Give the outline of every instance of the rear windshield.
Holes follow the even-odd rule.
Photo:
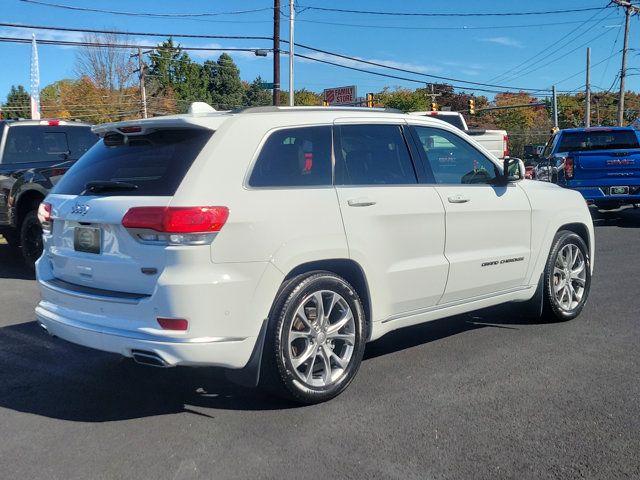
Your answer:
[[[459,115],[435,115],[430,118],[434,118],[445,122],[461,130],[464,130],[464,125]]]
[[[2,163],[20,163],[60,161],[69,160],[77,160],[98,141],[98,137],[92,133],[90,127],[72,126],[42,126],[36,125],[22,126],[16,125],[8,128],[6,143]]]
[[[105,189],[99,192],[100,195],[170,196],[174,195],[179,185],[193,162],[213,133],[207,130],[193,129],[157,131],[146,135],[125,137],[118,134],[111,134],[91,148],[65,175],[51,193],[81,195],[86,189],[87,183],[97,181],[124,182],[136,185],[136,190],[111,190]]]
[[[636,133],[630,130],[612,130],[609,131],[571,132],[563,132],[558,150],[556,151],[563,152],[590,151],[599,150],[628,149],[640,147]]]

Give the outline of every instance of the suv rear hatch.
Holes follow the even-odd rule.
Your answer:
[[[32,121],[21,121],[7,123],[7,131],[2,163],[11,164],[26,164],[72,160],[76,160],[97,142],[98,137],[91,132],[90,126],[59,120],[43,120],[36,123]]]
[[[634,179],[636,184],[640,179],[640,146],[636,133],[632,130],[595,129],[581,132],[564,132],[558,150],[562,156],[573,159],[573,177],[577,180],[603,180],[607,182],[616,182],[620,179]]]
[[[149,295],[153,293],[159,275],[164,268],[167,260],[162,250],[171,244],[168,236],[159,232],[158,220],[166,212],[173,196],[193,162],[214,132],[210,130],[194,128],[185,129],[142,130],[138,126],[137,130],[127,130],[128,134],[109,133],[74,165],[56,186],[41,208],[41,220],[52,235],[45,235],[45,252],[51,263],[52,280],[108,291]],[[129,217],[128,228],[123,225],[124,216]]]

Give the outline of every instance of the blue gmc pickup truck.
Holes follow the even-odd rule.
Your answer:
[[[541,160],[535,168],[535,176],[537,180],[547,181],[579,191],[588,203],[600,209],[613,209],[625,205],[640,205],[640,144],[637,133],[634,129],[626,127],[595,127],[559,130],[549,141],[543,152]]]

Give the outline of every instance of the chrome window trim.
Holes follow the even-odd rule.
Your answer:
[[[249,181],[255,167],[258,158],[263,149],[266,142],[272,135],[280,131],[301,128],[324,127],[329,127],[331,134],[331,156],[333,151],[333,132],[332,123],[322,123],[312,124],[279,126],[268,130],[263,136],[256,149],[245,173],[242,185],[245,190],[293,190],[315,188],[313,189],[333,188],[334,166],[331,164],[331,184],[323,185],[314,185],[306,186],[302,185],[282,186],[266,186],[262,187],[249,185]]]

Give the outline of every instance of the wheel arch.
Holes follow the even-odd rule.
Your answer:
[[[44,199],[46,195],[41,191],[34,189],[30,189],[25,191],[18,197],[16,207],[16,213],[15,226],[19,229],[27,213],[32,210],[37,210],[39,205]]]
[[[587,246],[590,253],[591,251],[591,243],[590,233],[588,228],[585,224],[581,223],[568,223],[561,226],[556,232],[563,230],[571,231],[581,237]]]
[[[287,273],[283,282],[284,285],[290,279],[298,275],[313,271],[323,270],[332,272],[342,277],[354,287],[362,302],[365,315],[366,335],[367,340],[371,339],[372,329],[372,314],[371,297],[368,283],[363,269],[356,261],[349,259],[326,259],[324,260],[310,261],[297,266]]]

